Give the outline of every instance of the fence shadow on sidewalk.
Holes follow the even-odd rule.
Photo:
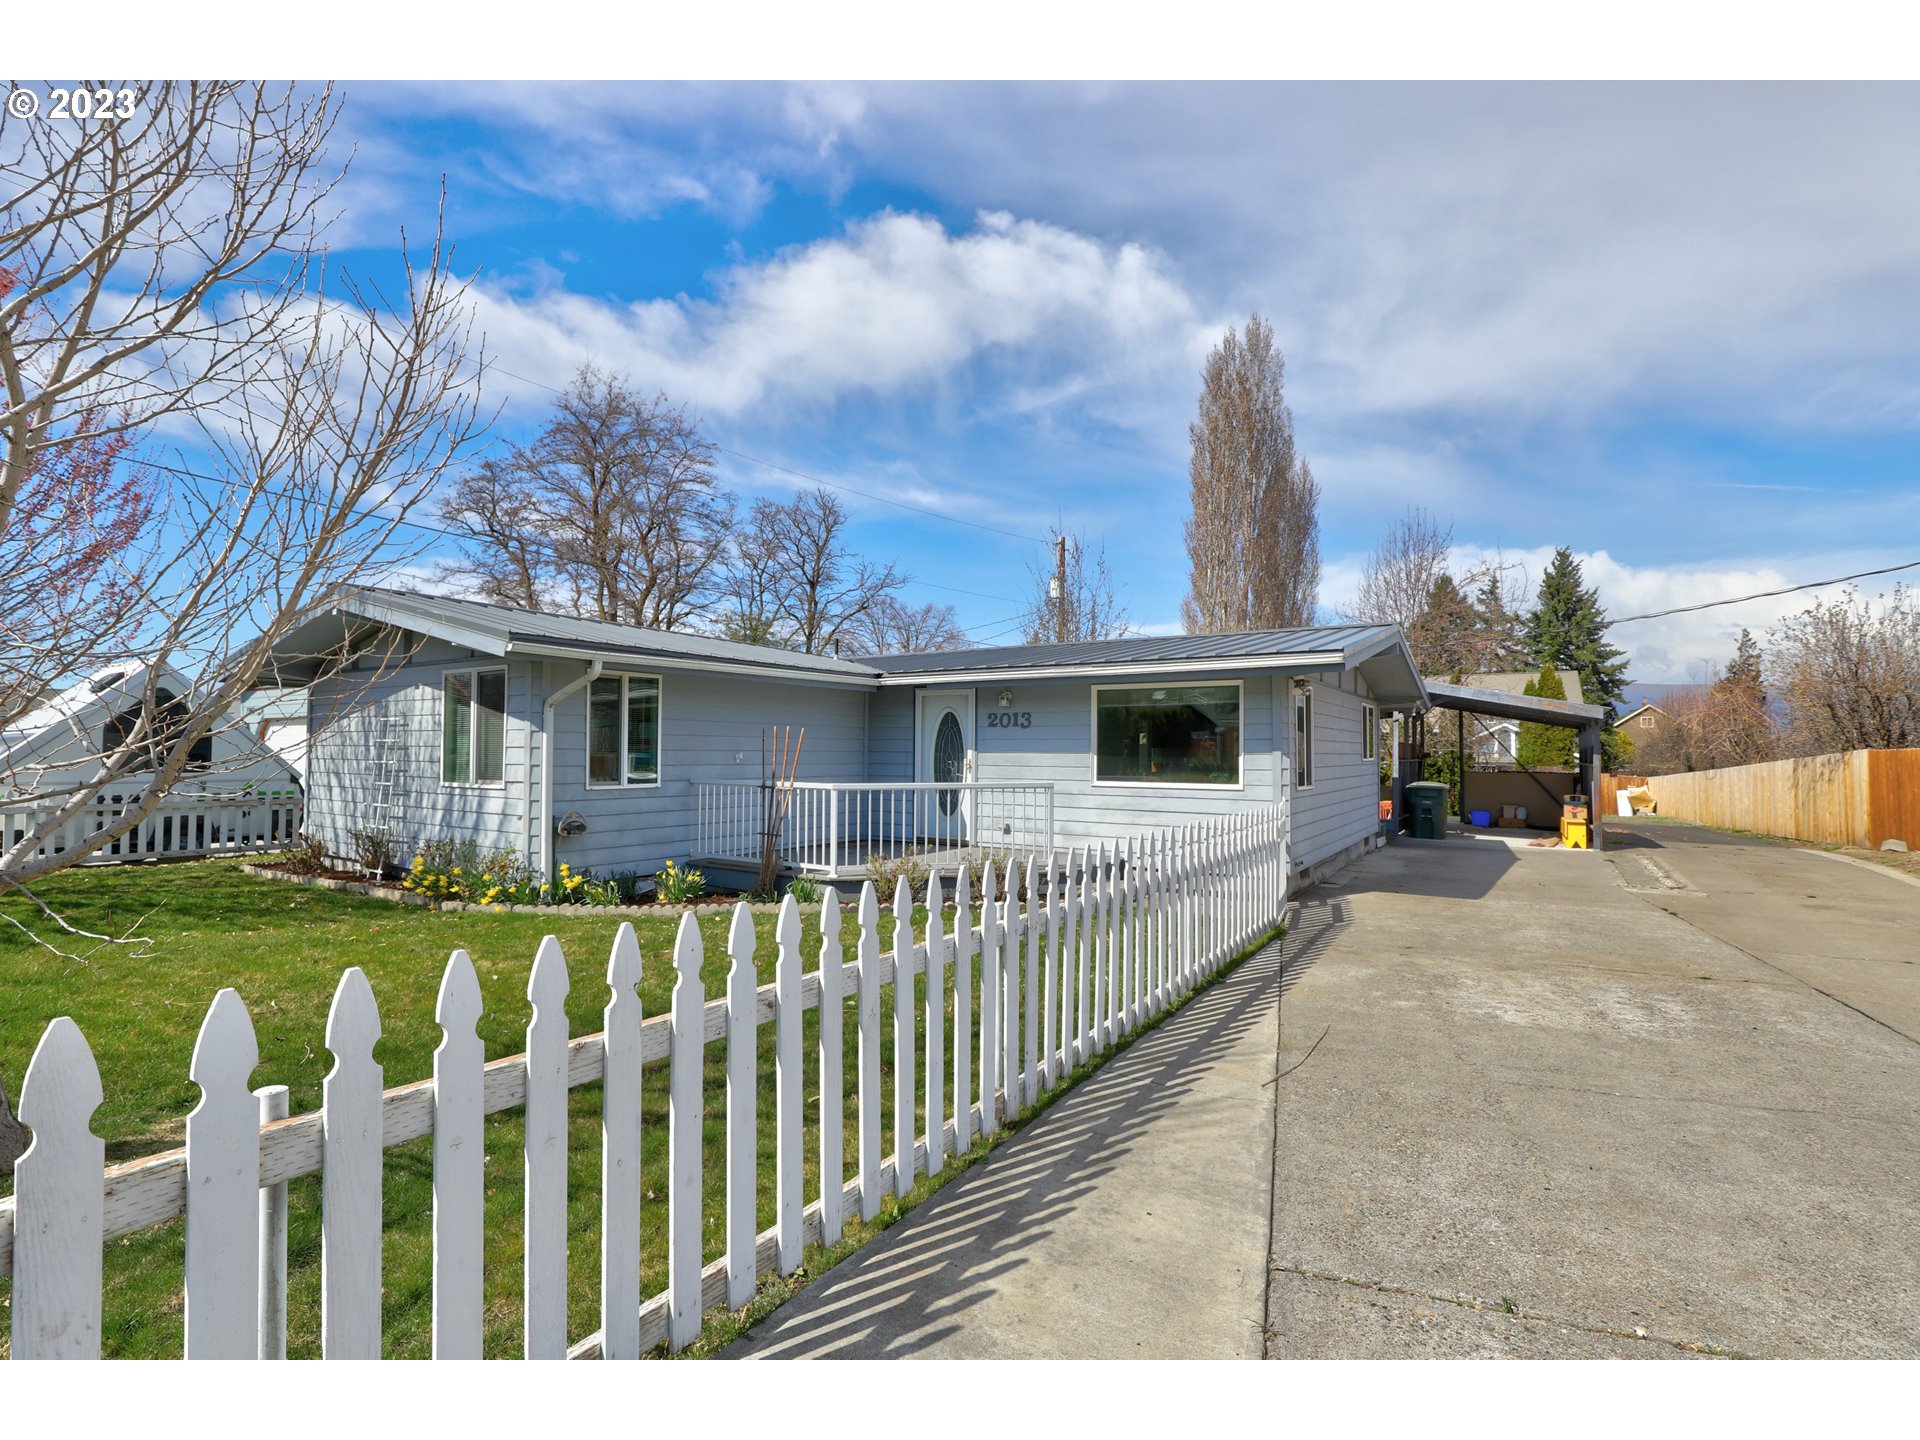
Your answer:
[[[1114,1058],[977,1169],[934,1196],[871,1245],[846,1259],[724,1353],[738,1358],[898,1358],[925,1350],[965,1328],[959,1319],[994,1293],[994,1281],[1032,1262],[1026,1252],[1112,1172],[1117,1162],[1190,1093],[1212,1064],[1272,1012],[1282,979],[1281,944],[1269,944],[1161,1027]],[[1061,1325],[1070,1327],[1071,1315],[1062,1302]]]

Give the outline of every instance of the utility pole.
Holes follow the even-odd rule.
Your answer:
[[[1066,599],[1066,572],[1067,538],[1063,533],[1056,536],[1056,571],[1050,587],[1050,597],[1053,602],[1057,643],[1066,643],[1069,638]]]

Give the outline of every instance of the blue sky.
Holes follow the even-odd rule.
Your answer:
[[[460,267],[473,270],[503,439],[526,437],[575,366],[590,359],[690,404],[721,447],[725,479],[748,495],[794,484],[759,459],[1025,537],[1028,541],[851,497],[859,545],[914,575],[913,599],[951,601],[973,634],[1001,640],[1056,520],[1103,540],[1136,626],[1173,629],[1184,582],[1187,436],[1202,358],[1225,326],[1261,310],[1285,351],[1297,437],[1322,486],[1323,609],[1335,616],[1384,525],[1410,503],[1451,518],[1465,559],[1498,550],[1536,575],[1555,545],[1572,545],[1616,616],[1920,559],[1920,247],[1920,90],[1862,85],[614,85],[408,84],[349,85],[340,140],[355,147],[332,244],[354,270],[383,274],[401,228],[428,229],[443,174]],[[1799,596],[1620,628],[1638,680],[1679,681],[1729,653],[1734,633],[1806,604]]]

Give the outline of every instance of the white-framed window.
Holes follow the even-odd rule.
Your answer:
[[[1094,785],[1216,787],[1240,787],[1242,780],[1242,684],[1238,681],[1216,683],[1092,687]]]
[[[1314,782],[1313,745],[1313,694],[1310,686],[1296,688],[1294,692],[1294,786],[1297,791],[1311,788]]]
[[[588,702],[587,784],[591,787],[659,784],[661,680],[655,675],[621,675],[600,677],[591,684]]]
[[[1362,735],[1363,759],[1377,759],[1377,753],[1379,722],[1379,713],[1376,705],[1363,703],[1362,708]]]
[[[443,674],[442,745],[442,783],[496,785],[504,783],[504,746],[506,687],[505,668],[452,670]]]
[[[1653,728],[1655,722],[1652,713],[1643,713],[1639,718],[1639,724],[1641,728],[1649,729]]]

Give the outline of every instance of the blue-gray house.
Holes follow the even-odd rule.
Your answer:
[[[779,852],[787,869],[830,875],[859,873],[875,850],[1035,849],[1111,840],[1278,803],[1289,809],[1291,870],[1318,869],[1377,841],[1381,716],[1426,708],[1426,691],[1395,626],[1328,627],[849,658],[819,656],[443,597],[364,588],[342,591],[275,648],[280,680],[309,686],[308,828],[337,853],[352,854],[350,831],[384,825],[405,843],[447,836],[515,850],[538,865],[651,872],[671,860],[750,871],[761,851],[769,731],[805,730]]]

